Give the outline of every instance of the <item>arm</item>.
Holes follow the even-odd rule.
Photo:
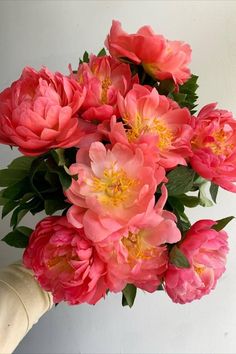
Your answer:
[[[51,294],[48,293],[42,290],[30,271],[23,266],[21,262],[18,262],[0,270],[0,354],[12,353],[22,339],[43,314],[47,312],[52,307],[53,303]]]

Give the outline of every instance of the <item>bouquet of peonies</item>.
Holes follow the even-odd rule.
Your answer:
[[[208,104],[195,116],[197,76],[190,74],[191,47],[182,41],[172,41],[154,33],[149,26],[141,27],[136,34],[126,34],[118,21],[114,21],[105,42],[109,55],[103,49],[96,55],[84,53],[76,71],[69,66],[70,73],[66,76],[58,72],[54,73],[44,66],[39,72],[27,66],[18,80],[0,94],[0,143],[18,147],[23,156],[18,157],[5,169],[0,171],[2,218],[12,211],[11,222],[13,230],[2,239],[11,246],[26,248],[23,258],[25,266],[32,269],[38,281],[45,290],[52,292],[55,303],[66,300],[70,305],[84,303],[95,304],[109,292],[122,292],[122,304],[132,306],[138,288],[150,292],[164,290],[175,303],[186,303],[206,295],[214,288],[218,279],[224,272],[228,248],[226,232],[222,230],[232,217],[215,221],[206,219],[191,225],[185,213],[185,207],[209,206],[216,202],[218,186],[236,193],[236,121],[230,112],[216,108],[216,103]],[[35,214],[44,210],[48,216],[37,224],[35,230],[18,225],[26,213]],[[205,189],[208,185],[212,201],[206,196]]]

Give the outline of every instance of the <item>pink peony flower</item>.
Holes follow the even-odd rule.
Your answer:
[[[72,74],[73,76],[87,91],[86,97],[80,110],[82,118],[88,120],[97,120],[102,121],[111,118],[112,115],[118,113],[117,108],[117,96],[118,92],[123,96],[132,88],[133,82],[137,82],[138,78],[136,76],[132,79],[130,67],[128,64],[122,63],[109,56],[104,56],[98,57],[92,54],[90,57],[89,63],[80,64],[77,74]]]
[[[86,237],[92,238],[95,233],[98,240],[104,239],[107,235],[116,230],[133,216],[142,213],[147,209],[154,206],[154,195],[157,185],[162,182],[165,176],[164,168],[159,170],[159,174],[155,173],[154,168],[145,165],[143,154],[141,150],[137,148],[134,153],[128,146],[120,144],[116,144],[110,149],[105,147],[101,142],[91,143],[89,151],[85,149],[80,149],[77,154],[76,163],[69,168],[72,175],[78,175],[78,181],[73,180],[71,185],[66,194],[70,202],[77,206],[87,209],[83,217],[83,221]],[[73,218],[70,220],[75,220],[76,210],[73,210]],[[79,219],[81,219],[81,209],[79,209]]]
[[[205,106],[200,112],[196,120],[196,125],[192,142],[193,155],[190,159],[190,163],[193,169],[201,176],[211,181],[225,189],[236,193],[236,186],[232,183],[236,181],[236,122],[231,113],[225,110],[215,109],[216,105],[217,104],[213,103]]]
[[[36,227],[30,238],[29,244],[24,253],[23,257],[25,266],[33,270],[37,279],[42,287],[47,291],[52,292],[55,303],[66,301],[72,305],[86,302],[90,304],[94,304],[105,296],[107,288],[105,280],[106,266],[99,257],[95,249],[90,242],[86,238],[82,229],[76,229],[67,221],[66,217],[55,216],[53,217],[48,217],[41,221]]]
[[[179,164],[186,165],[186,158],[192,154],[190,142],[193,134],[192,124],[192,118],[187,108],[181,108],[175,103],[165,96],[159,95],[156,89],[149,90],[149,88],[139,85],[134,85],[133,89],[129,91],[125,98],[119,96],[118,100],[118,104],[121,116],[126,125],[126,128],[123,123],[112,120],[110,126],[110,132],[108,135],[112,143],[118,142],[137,148],[137,146],[142,149],[147,159],[150,157],[163,167],[168,168],[173,168]]]
[[[0,142],[6,144],[18,146],[20,151],[26,155],[38,155],[48,151],[51,148],[63,147],[64,148],[76,146],[84,133],[80,128],[78,119],[76,113],[83,102],[86,92],[75,80],[66,77],[59,73],[52,74],[47,68],[43,68],[38,72],[31,68],[27,67],[23,71],[20,79],[14,82],[11,87],[4,90],[0,95]]]
[[[137,64],[142,64],[143,68],[149,75],[159,80],[171,78],[178,84],[182,84],[189,78],[191,74],[188,66],[191,59],[191,49],[189,45],[180,41],[172,41],[165,39],[162,35],[158,35],[154,33],[150,26],[141,27],[136,34],[128,34],[124,32],[119,21],[113,21],[110,33],[107,37],[105,44],[113,57],[121,59],[128,59]]]
[[[162,209],[167,199],[167,191],[163,185],[162,190],[163,193],[156,206],[152,210],[145,212],[141,215],[137,215],[130,219],[128,223],[121,229],[111,234],[104,240],[95,244],[97,250],[100,256],[107,264],[107,278],[109,289],[112,291],[117,292],[123,289],[127,283],[131,283],[140,288],[150,292],[155,291],[160,284],[162,275],[166,271],[168,264],[168,255],[166,243],[174,243],[180,241],[181,235],[175,223],[176,219],[175,215]],[[96,239],[96,233],[93,238]]]
[[[183,241],[179,247],[188,259],[191,266],[190,268],[178,268],[171,264],[170,264],[165,276],[165,288],[168,294],[175,303],[184,303],[199,299],[203,296],[209,294],[210,291],[215,288],[217,281],[224,272],[225,271],[226,255],[228,251],[227,239],[227,235],[225,231],[221,231],[219,232],[211,228],[216,223],[211,220],[200,220],[193,225],[187,233]]]

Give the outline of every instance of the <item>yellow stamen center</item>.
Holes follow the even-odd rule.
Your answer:
[[[128,236],[124,236],[121,241],[128,251],[129,255],[129,260],[131,261],[135,259],[139,259],[146,260],[151,258],[155,256],[156,252],[156,249],[146,242],[145,241],[145,233],[144,231],[140,231],[136,233],[128,232]]]
[[[59,267],[60,267],[61,270],[65,271],[69,271],[73,270],[73,269],[68,262],[68,256],[57,256],[51,259],[47,262],[47,265],[49,269],[56,266]]]
[[[164,150],[168,148],[171,144],[172,143],[173,135],[171,131],[168,127],[164,122],[157,118],[156,118],[152,120],[142,118],[140,115],[137,115],[135,121],[131,126],[131,128],[127,130],[127,134],[129,141],[133,141],[137,139],[141,135],[149,133],[156,134],[157,134],[159,139],[157,145],[160,150]]]
[[[102,81],[102,85],[101,102],[102,104],[106,104],[108,101],[107,93],[109,88],[112,83],[110,77],[109,79],[108,77],[103,80]]]
[[[99,192],[99,201],[106,205],[118,206],[128,199],[130,192],[131,188],[137,183],[134,179],[128,177],[126,173],[123,169],[116,169],[115,164],[111,168],[105,169],[103,173],[103,177],[101,178],[94,177],[92,184],[92,192]]]
[[[214,141],[204,143],[204,140],[202,140],[201,136],[195,136],[193,140],[191,142],[193,148],[196,148],[209,147],[215,155],[223,155],[227,157],[227,156],[231,154],[233,147],[234,149],[234,144],[230,144],[229,141],[231,138],[232,134],[231,132],[227,132],[223,129],[218,129],[220,130],[216,130],[211,136],[214,138]]]
[[[173,135],[170,129],[161,121],[157,119],[154,120],[153,128],[153,132],[156,132],[158,135],[159,139],[158,146],[160,149],[160,150],[164,150],[170,146],[173,138]]]
[[[194,270],[200,277],[205,270],[205,267],[203,266],[194,266]]]
[[[215,132],[214,131],[213,138],[216,140],[213,142],[206,145],[209,146],[213,152],[214,154],[219,155],[225,155],[225,156],[229,155],[233,147],[233,144],[228,144],[229,134],[222,129],[221,129]]]

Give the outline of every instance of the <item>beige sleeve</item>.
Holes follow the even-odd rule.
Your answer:
[[[0,354],[7,354],[12,353],[19,343],[34,324],[38,321],[41,316],[51,308],[53,304],[52,297],[50,294],[42,290],[30,271],[23,267],[22,262],[18,262],[0,270]]]

